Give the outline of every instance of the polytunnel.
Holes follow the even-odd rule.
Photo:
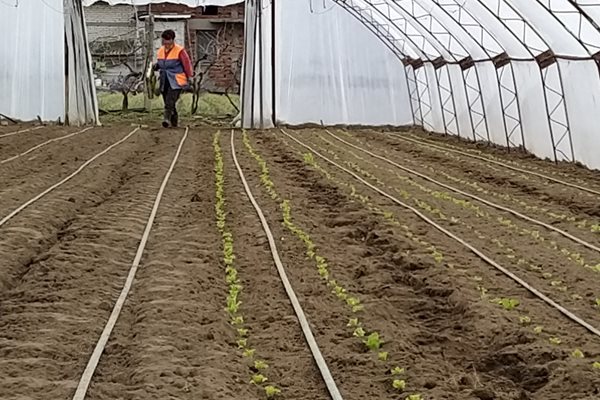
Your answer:
[[[246,47],[242,120],[245,128],[267,127],[279,124],[416,125],[430,131],[501,145],[510,148],[523,148],[540,157],[560,161],[579,162],[593,168],[600,168],[600,159],[595,152],[600,140],[595,128],[600,121],[600,105],[597,98],[600,91],[600,0],[534,0],[525,2],[516,0],[327,0],[285,1],[248,0],[247,4]]]
[[[593,168],[600,168],[600,158],[595,156],[598,139],[595,130],[600,118],[597,96],[600,91],[600,0],[363,0],[247,0],[246,41],[242,79],[242,123],[245,128],[265,128],[280,124],[300,124],[393,126],[416,125],[430,131],[527,150],[540,157],[560,161],[579,162]],[[0,59],[0,83],[7,95],[0,97],[0,112],[22,119],[40,118],[44,120],[63,118],[78,124],[98,119],[80,2],[45,0],[26,1],[11,0],[0,3],[0,29],[7,35],[13,30],[27,66],[24,70],[10,56]],[[228,5],[240,0],[178,0],[170,2],[191,6]],[[109,4],[145,4],[166,2],[162,0],[108,0]],[[67,58],[57,57],[57,51],[66,51]],[[82,5],[90,5],[95,0],[83,0]]]

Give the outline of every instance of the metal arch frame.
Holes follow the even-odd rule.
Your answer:
[[[396,25],[401,32],[405,32],[408,25],[412,27],[423,41],[423,43],[427,43],[432,47],[440,54],[440,58],[435,60],[428,60],[434,67],[439,99],[441,110],[441,115],[445,133],[449,133],[459,135],[460,131],[460,127],[458,121],[458,114],[455,101],[453,84],[447,64],[460,64],[458,58],[435,36],[431,30],[422,25],[422,23],[416,19],[412,13],[404,8],[396,2],[391,2],[385,0],[377,4],[370,3],[381,13],[384,12],[378,7],[382,6],[387,8],[388,14],[383,16],[391,22]],[[448,82],[448,86],[444,86],[442,78],[442,67],[445,66]],[[390,13],[392,9],[402,18],[393,19]],[[450,125],[456,123],[456,132],[452,132]],[[397,26],[399,20],[404,22],[404,27]],[[447,108],[451,99],[452,109]],[[463,47],[465,54],[468,54],[467,50]],[[448,31],[447,35],[452,35]],[[412,37],[407,32],[407,36]],[[446,118],[449,113],[450,117]],[[457,42],[461,47],[461,43]],[[441,93],[444,92],[445,96]]]
[[[458,61],[440,42],[441,49],[432,42],[431,38],[427,39],[407,18],[407,16],[412,17],[409,13],[402,12],[405,10],[395,10],[402,18],[393,19],[389,12],[392,8],[387,1],[376,4],[369,0],[362,0],[365,4],[378,13],[383,18],[395,27],[397,31],[414,45],[418,50],[418,45],[408,33],[398,25],[397,21],[402,20],[405,24],[409,24],[419,32],[421,38],[441,54],[436,60],[426,59],[426,62],[431,63],[434,67],[436,83],[441,110],[441,115],[445,133],[458,134],[450,131],[450,123],[455,122],[458,130],[458,122],[456,106],[452,93],[453,93],[452,81],[449,75],[449,72],[446,68],[450,88],[443,86],[441,82],[441,67],[447,63],[444,57],[448,56],[454,58],[454,62],[458,63]],[[447,105],[451,97],[453,109],[448,110]],[[387,16],[379,7],[382,6],[386,7],[388,12]],[[445,100],[442,94],[442,91],[448,94]],[[449,120],[445,119],[447,113],[451,115]],[[415,78],[416,85],[420,82],[418,78]],[[428,56],[422,50],[421,52],[423,56]],[[421,92],[418,97],[422,98],[423,93]],[[439,61],[440,57],[443,61],[441,64]],[[430,103],[430,110],[434,109]]]
[[[600,31],[600,24],[583,8],[591,7],[595,6],[600,8],[600,2],[597,4],[589,4],[581,5],[579,4],[579,0],[566,0],[589,21],[595,28],[596,29]]]
[[[424,26],[414,15],[414,9],[416,5],[421,8],[421,6],[412,2],[413,10],[406,10],[403,5],[393,2],[384,1],[378,4],[368,3],[373,7],[385,18],[391,23],[397,26],[397,21],[400,20],[414,28],[421,35],[420,37],[435,49],[442,55],[442,60],[434,60],[430,62],[434,65],[442,118],[445,133],[459,134],[458,115],[455,99],[453,94],[454,90],[451,79],[449,69],[446,67],[447,78],[450,88],[443,85],[441,68],[449,63],[456,64],[460,64],[460,61],[449,61],[444,59],[448,57],[456,58],[447,45],[445,45],[435,36],[432,25],[428,28]],[[464,52],[464,57],[470,57],[468,52],[463,43],[459,40],[436,18],[428,13],[430,18],[436,22],[446,32],[441,32],[456,42],[461,47]],[[475,132],[472,115],[477,112],[472,108],[475,102],[467,99],[469,109],[469,113],[472,131]],[[393,8],[396,13],[403,17],[394,20],[389,12]],[[451,123],[456,123],[457,132],[451,132]],[[385,15],[380,8],[380,6],[386,7],[389,15]],[[482,101],[481,90],[477,90],[478,98]],[[463,74],[463,85],[467,88],[467,82]],[[485,108],[482,102],[481,110],[485,114]],[[447,108],[450,101],[452,105],[452,109]],[[448,119],[446,114],[451,114]],[[477,75],[478,82],[479,84],[479,76]],[[398,27],[402,33],[402,28]]]
[[[404,65],[406,65],[406,60],[410,58],[404,53],[404,51],[398,48],[393,37],[389,38],[389,30],[386,35],[386,30],[380,31],[381,27],[379,23],[373,19],[370,19],[364,16],[362,12],[365,10],[357,6],[356,8],[348,5],[346,0],[331,0],[345,10],[356,19],[380,40]],[[418,119],[411,95],[410,82],[408,70],[408,66],[405,66],[405,77],[407,86],[407,91],[409,95],[409,101],[411,108],[411,114],[413,117],[413,124],[417,124]],[[422,110],[422,103],[418,91],[417,89],[418,106],[421,122],[424,122]],[[430,88],[427,82],[427,90]],[[414,82],[416,87],[416,76]],[[431,105],[428,106],[431,110]]]
[[[467,100],[473,135],[473,140],[476,141],[478,136],[482,139],[491,142],[489,134],[489,124],[484,101],[480,75],[478,69],[474,68],[474,73],[477,86],[473,86],[469,81],[474,63],[469,63],[466,68],[463,68],[463,77],[467,98]],[[463,32],[472,41],[471,45],[479,48],[483,54],[485,54],[490,62],[493,58],[489,52],[480,44],[444,9],[434,0],[410,0],[414,10],[415,4],[428,14],[431,22],[436,21],[466,52],[470,57],[470,54],[463,40],[452,34],[452,29],[457,29]],[[427,12],[426,6],[431,5],[449,18],[448,23],[457,25],[452,27],[431,12]],[[483,124],[485,128],[484,137],[478,133],[478,128]],[[475,109],[476,103],[480,103],[481,112]],[[469,95],[469,90],[476,94],[474,97]],[[432,25],[429,30],[433,30]],[[501,49],[503,47],[497,43]],[[480,119],[476,121],[475,117]],[[423,4],[424,2],[431,4]]]
[[[513,59],[506,53],[508,57],[507,63],[503,67],[497,68],[498,77],[500,89],[500,99],[505,118],[504,122],[506,131],[507,148],[510,152],[511,139],[517,128],[520,130],[521,142],[524,149],[526,148],[526,142],[522,125],[522,116],[517,84],[512,63]],[[495,13],[487,4],[480,0],[475,3],[493,20],[497,21],[499,29],[511,36],[530,57],[531,62],[536,59],[531,47],[525,41],[525,39],[520,37],[508,26],[506,21],[499,17],[499,10]],[[513,9],[513,12],[520,18],[520,22],[532,32],[537,38],[541,42],[549,49],[548,45],[544,38],[539,35],[536,30],[529,26],[527,21],[523,20],[519,13]],[[502,78],[504,70],[509,67],[512,79],[512,88],[502,85]],[[517,110],[517,117],[511,116],[508,110],[514,101],[516,102]],[[502,88],[509,92],[513,99],[505,103],[502,93]],[[478,14],[473,11],[464,9],[469,13],[470,17],[478,21]],[[509,130],[506,118],[516,122],[516,126]],[[483,23],[480,22],[480,26],[486,30],[491,37],[495,36],[486,29]],[[512,9],[511,5],[499,0],[498,7],[501,3]],[[455,0],[454,1],[461,9],[465,8],[464,4],[460,4]]]
[[[591,28],[598,30],[598,25],[590,19],[586,12],[576,5],[574,6],[572,0],[562,0],[567,4],[573,6],[574,10],[564,11],[552,9],[552,4],[551,0],[546,6],[541,0],[536,0],[538,4],[544,8],[564,29],[569,35],[575,39],[590,56],[600,51],[600,45],[596,46],[585,42],[581,36],[582,21],[587,21],[590,25]],[[557,16],[562,14],[578,15],[579,19],[578,23],[579,27],[577,33],[573,31],[573,27],[569,26]],[[597,49],[594,52],[590,51],[589,47],[593,47]]]
[[[579,11],[586,15],[587,19],[596,27],[596,29],[600,30],[600,2],[593,4],[585,4],[583,5],[579,4],[579,0],[567,0]],[[592,8],[597,6],[599,11],[596,18],[590,14],[588,11],[584,10],[588,8]]]
[[[567,136],[569,137],[572,156],[574,160],[571,132],[570,131],[569,115],[566,109],[566,102],[564,96],[564,89],[563,85],[564,73],[557,63],[556,68],[558,75],[560,88],[552,88],[548,80],[549,70],[545,70],[553,65],[557,59],[563,58],[575,60],[590,60],[596,58],[574,57],[555,55],[545,38],[547,33],[536,24],[533,24],[525,20],[522,10],[518,10],[507,0],[494,0],[496,8],[500,9],[503,8],[509,9],[513,15],[504,19],[499,13],[495,14],[496,18],[514,38],[518,39],[525,49],[529,52],[533,49],[539,52],[536,45],[531,46],[526,42],[528,34],[534,32],[539,44],[543,43],[548,50],[546,54],[543,52],[533,59],[514,59],[508,56],[508,65],[510,65],[510,61],[538,61],[541,76],[544,87],[544,93],[550,134],[553,142],[553,150],[557,161],[557,152],[563,152],[558,147],[563,139]],[[382,28],[369,28],[369,30],[385,43],[388,48],[393,51],[395,55],[403,61],[407,71],[413,71],[406,74],[407,84],[408,89],[411,99],[411,106],[413,114],[413,119],[416,123],[419,119],[424,123],[423,113],[420,109],[421,118],[417,118],[416,111],[413,106],[414,97],[419,95],[415,66],[410,63],[415,62],[408,57],[405,52],[399,52],[400,49],[394,44],[399,38]],[[576,0],[565,0],[580,12],[580,21],[585,21],[597,30],[600,30],[594,19],[583,9],[581,5],[577,4]],[[563,106],[565,119],[564,122],[556,120],[557,107],[551,109],[548,99],[549,92],[559,97],[559,102],[558,107]],[[500,91],[500,99],[503,103],[502,89],[510,91],[518,102],[518,98],[514,72],[511,65],[512,82],[514,91],[500,83],[501,77],[505,71],[498,72]],[[355,10],[351,13],[356,17],[361,16],[358,18],[366,27],[378,25],[371,16],[371,20],[362,16],[365,10]],[[580,44],[589,54],[589,49],[587,48],[583,39],[572,32],[565,24],[561,23],[561,26],[580,43]],[[509,133],[506,126],[507,109],[512,103],[501,106],[505,117],[505,129],[507,133],[507,144],[510,149],[510,137],[513,131]],[[556,135],[555,128],[552,124],[557,122],[563,126],[565,130],[559,140],[555,141]],[[512,21],[518,21],[524,28],[523,33],[519,35],[519,29],[507,26]],[[543,7],[553,18],[560,22],[552,10],[545,6],[537,0],[539,5]],[[490,7],[481,0],[476,1],[488,10],[495,5],[490,3]],[[346,0],[333,0],[334,2],[348,10],[345,6]],[[450,31],[446,30],[450,40],[460,43]],[[473,63],[477,62],[494,61],[489,59],[487,60],[472,60]],[[479,26],[484,32],[486,28],[484,24],[480,23]],[[423,62],[433,63],[434,60],[427,59]],[[515,121],[520,121],[521,118],[510,117]],[[485,51],[487,48],[480,44],[480,48]],[[386,0],[392,2],[397,5],[396,0]],[[436,5],[441,8],[439,2],[440,1],[436,1]],[[419,98],[417,103],[421,104],[422,100]],[[472,33],[466,32],[474,39]],[[547,56],[546,60],[539,56]],[[436,20],[436,23],[440,24],[440,20]],[[474,20],[478,20],[475,17],[471,16]],[[525,145],[525,141],[523,136],[523,144]],[[480,86],[479,93],[482,93]],[[520,115],[520,106],[518,106],[519,112]],[[461,6],[457,1],[457,6]],[[425,36],[421,38],[425,41]],[[406,40],[411,40],[408,36]],[[402,43],[406,46],[406,41]],[[434,34],[433,29],[430,33]],[[574,11],[568,13],[576,13]],[[455,21],[455,18],[450,15]],[[547,62],[549,58],[551,61]],[[521,127],[521,134],[523,134]]]
[[[504,130],[508,151],[512,144],[511,139],[515,132],[519,130],[523,147],[525,142],[521,119],[521,109],[514,71],[509,60],[507,60],[501,64],[494,63],[499,97],[503,120]],[[444,3],[444,0],[433,0],[439,7],[445,11],[448,16],[455,20],[458,25],[476,42],[485,50],[488,55],[492,52],[498,52],[498,50],[487,48],[485,45],[486,38],[496,44],[502,53],[497,55],[498,58],[501,54],[509,56],[505,46],[489,32],[488,28],[469,10],[456,0],[445,0],[449,3]],[[512,88],[503,84],[504,72],[509,69],[512,79]],[[517,110],[517,116],[510,115],[509,109],[515,103]],[[477,30],[481,40],[477,40],[474,33],[466,27],[470,27]],[[511,97],[506,103],[503,95],[504,91],[508,92]],[[509,130],[508,122],[509,118],[515,125]],[[458,9],[458,15],[454,14],[448,9]],[[465,14],[472,22],[462,21]],[[524,49],[529,50],[525,44],[521,42]],[[505,25],[504,30],[509,30]],[[486,6],[480,3],[484,7]]]
[[[400,35],[404,37],[408,42],[414,46],[414,52],[421,55],[426,60],[424,62],[431,63],[434,67],[436,72],[435,74],[441,110],[441,116],[443,121],[445,133],[448,133],[450,121],[458,121],[456,108],[453,96],[451,96],[453,108],[452,110],[447,110],[448,98],[444,100],[442,94],[442,90],[451,95],[453,91],[449,71],[447,71],[450,84],[450,89],[441,85],[438,60],[446,55],[454,58],[441,44],[442,50],[436,46],[432,41],[421,34],[421,38],[441,54],[437,59],[431,60],[428,55],[419,49],[419,45],[415,43],[412,37],[405,32],[396,22],[400,19],[393,20],[390,14],[386,15],[378,6],[385,6],[389,8],[389,4],[385,3],[374,4],[368,0],[361,0],[365,6],[364,10],[370,13],[374,11],[386,21],[390,23]],[[432,104],[424,104],[429,107],[429,112],[423,114],[421,104],[419,107],[423,124],[426,122],[425,118],[433,109]],[[428,82],[426,88],[422,90],[417,90],[418,97],[421,102],[427,89],[431,97],[431,92]],[[418,88],[423,81],[418,78],[419,73],[415,72],[414,84]],[[414,70],[422,65],[417,62],[412,64]],[[413,106],[413,118],[416,122],[418,119]],[[403,21],[408,24],[413,25],[403,16]],[[449,121],[446,118],[446,113],[450,113],[451,117]],[[459,63],[456,59],[453,63]],[[434,127],[430,124],[431,128]]]
[[[558,153],[562,154],[565,158],[570,159],[559,147],[567,137],[571,156],[570,161],[575,161],[574,151],[568,110],[564,92],[564,74],[550,45],[550,51],[544,58],[539,58],[538,62],[543,85],[546,108],[554,158],[555,162],[559,161]],[[589,54],[591,59],[591,54],[587,48],[561,21],[557,19],[553,12],[547,8],[538,0],[535,1],[554,19],[562,26],[563,30],[577,42],[585,53]],[[557,78],[559,82],[559,87],[552,87],[549,78],[550,68],[557,68]],[[525,21],[525,13],[519,8],[515,6],[508,0],[500,0],[507,5]],[[545,34],[537,27],[532,23],[528,23],[531,29],[535,30],[538,35],[544,39]],[[557,99],[555,107],[551,107],[550,102],[551,97]],[[561,110],[564,115],[564,120],[560,119],[561,115]]]
[[[563,106],[565,116],[568,117],[564,95],[564,90],[562,85],[563,73],[559,67],[558,76],[561,82],[559,90],[550,87],[548,80],[548,73],[544,73],[544,69],[551,67],[557,57],[556,57],[543,32],[524,18],[523,13],[517,9],[508,0],[490,0],[496,3],[493,11],[490,7],[481,0],[476,0],[493,14],[514,36],[522,42],[527,49],[531,52],[532,47],[528,45],[526,39],[527,33],[533,33],[540,42],[542,42],[547,50],[533,49],[541,53],[534,59],[538,61],[540,77],[543,85],[544,100],[547,116],[547,120],[553,151],[555,161],[558,161],[555,125],[557,125],[563,129],[561,136],[561,141],[566,135],[571,139],[570,126],[568,119],[563,122],[556,119],[558,109],[550,107],[549,97],[554,96],[559,96],[558,104]],[[508,21],[515,21],[515,18],[503,18],[501,11],[502,6],[508,7],[518,19],[517,21],[521,23],[524,29],[521,37],[518,36],[514,30],[508,27]],[[541,56],[547,55],[554,61],[545,65]]]

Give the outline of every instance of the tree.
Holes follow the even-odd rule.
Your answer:
[[[194,70],[195,76],[191,83],[192,99],[191,113],[196,114],[198,110],[198,105],[200,98],[203,93],[212,92],[206,85],[207,77],[211,69],[218,64],[222,64],[230,49],[234,48],[234,43],[235,25],[226,23],[213,35],[207,36],[207,40],[198,43],[199,56],[194,65]],[[229,92],[240,85],[240,76],[242,61],[240,57],[231,61],[226,72],[230,73],[233,77],[230,83],[225,89],[225,94],[234,108],[239,111],[238,107],[231,98]]]

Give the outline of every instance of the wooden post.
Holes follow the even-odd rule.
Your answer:
[[[154,21],[153,16],[151,10],[151,4],[148,7],[148,17],[146,23],[146,32],[147,36],[146,51],[147,67],[152,63],[154,52]],[[148,90],[147,86],[145,91],[144,89],[144,101],[145,109],[148,113],[152,111],[152,102],[149,97]],[[146,85],[148,84],[148,80],[146,80]],[[144,71],[144,77],[146,72]]]

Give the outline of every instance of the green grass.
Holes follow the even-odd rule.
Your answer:
[[[154,123],[162,119],[163,105],[162,97],[155,97],[152,101],[152,113],[139,112],[144,106],[144,99],[142,93],[135,96],[129,95],[129,109],[134,111],[121,112],[123,96],[119,93],[108,93],[104,92],[98,94],[99,108],[109,113],[101,115],[101,121],[105,123],[116,122]],[[196,115],[191,116],[191,107],[192,95],[186,92],[181,98],[177,105],[178,110],[182,124],[188,123],[192,120],[201,120],[210,121],[226,119],[232,119],[237,113],[235,109],[230,103],[226,96],[207,93],[201,96],[199,104],[199,109]],[[235,95],[231,95],[232,100],[239,106],[239,96]]]

